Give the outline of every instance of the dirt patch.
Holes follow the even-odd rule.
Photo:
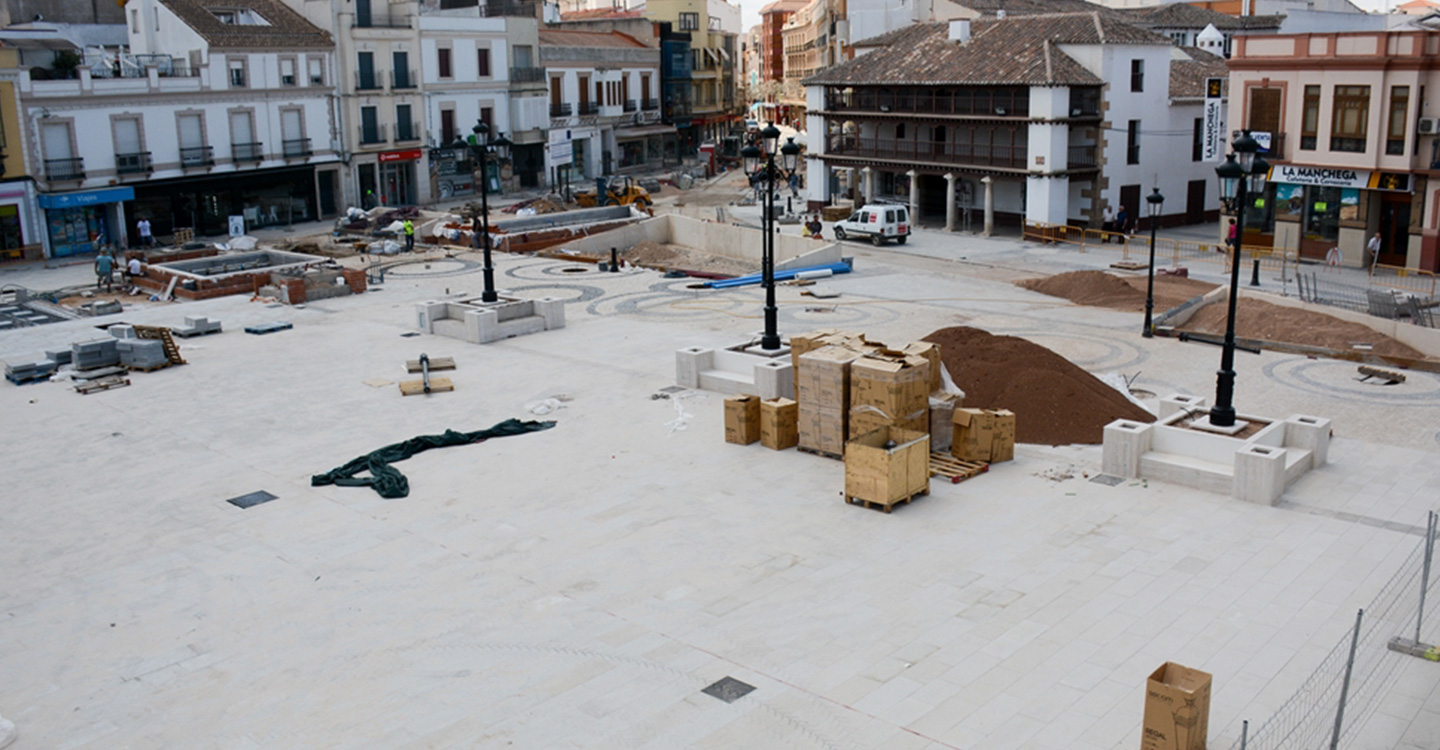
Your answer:
[[[1366,344],[1372,347],[1367,350],[1379,355],[1426,359],[1422,352],[1381,334],[1362,324],[1346,321],[1324,313],[1273,304],[1260,300],[1242,297],[1237,303],[1235,327],[1237,337],[1321,347],[1349,351],[1356,350],[1355,344]],[[1224,335],[1229,310],[1226,302],[1221,300],[1201,308],[1180,329],[1189,332]]]
[[[681,270],[728,276],[738,276],[759,272],[758,263],[751,263],[723,256],[715,255],[679,245],[642,241],[620,253],[626,262],[646,268],[661,270]]]
[[[1147,423],[1155,421],[1153,415],[1095,377],[1047,348],[1021,338],[995,335],[971,327],[952,327],[934,331],[922,340],[940,344],[943,363],[965,394],[965,407],[1008,409],[1016,414],[1016,441],[1024,443],[1055,445],[1102,442],[1104,425],[1121,418]]]
[[[1103,271],[1093,270],[1069,272],[1041,278],[1026,279],[1016,282],[1018,286],[1047,295],[1067,299],[1077,304],[1138,312],[1144,310],[1146,296],[1147,276],[1120,277]],[[1192,279],[1157,274],[1155,278],[1155,299],[1154,310],[1157,314],[1174,308],[1194,297],[1202,295],[1214,289],[1216,285]]]

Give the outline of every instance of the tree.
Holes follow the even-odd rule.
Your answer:
[[[66,49],[56,53],[52,62],[51,69],[57,79],[71,79],[76,77],[76,71],[83,61],[75,51]]]

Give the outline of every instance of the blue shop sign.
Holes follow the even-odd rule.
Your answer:
[[[120,202],[134,199],[134,190],[130,187],[117,187],[97,190],[58,194],[42,194],[38,196],[38,202],[41,208],[48,209],[74,208],[99,204]]]

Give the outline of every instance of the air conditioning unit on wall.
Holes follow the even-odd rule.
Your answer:
[[[1440,134],[1440,118],[1430,117],[1420,117],[1418,123],[1418,133],[1422,135],[1435,135]]]

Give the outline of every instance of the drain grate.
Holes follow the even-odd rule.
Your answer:
[[[702,692],[730,704],[755,690],[754,686],[747,684],[732,677],[727,676],[703,689]]]
[[[242,509],[246,509],[274,500],[278,497],[266,491],[257,491],[226,500],[231,504]]]
[[[1125,481],[1123,477],[1104,474],[1099,474],[1089,481],[1109,486],[1117,486]]]

